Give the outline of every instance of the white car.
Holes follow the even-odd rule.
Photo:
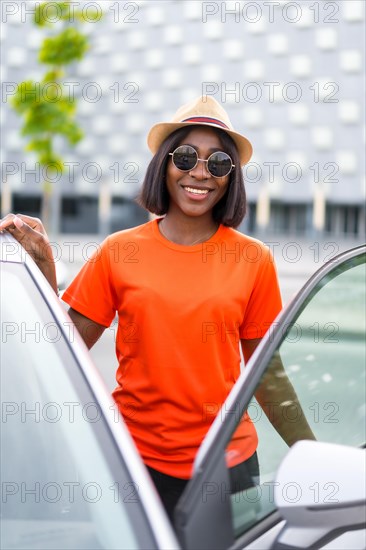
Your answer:
[[[220,549],[365,548],[365,441],[366,437],[365,376],[365,260],[365,246],[347,251],[328,262],[313,276],[277,319],[245,368],[212,425],[196,457],[193,476],[177,505],[174,528],[170,523],[135,446],[84,345],[59,301],[32,260],[9,234],[0,234],[2,339],[1,346],[1,548],[8,549]],[[247,409],[255,425],[259,438],[260,485],[231,495],[225,457],[228,446],[242,415]],[[271,360],[279,352],[286,372],[299,397],[301,409],[283,403],[269,402],[265,415],[252,396],[271,367]],[[295,433],[299,414],[304,414],[318,441],[298,441],[290,450],[268,421],[274,407],[280,407]]]

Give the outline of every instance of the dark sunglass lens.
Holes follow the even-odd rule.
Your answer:
[[[197,152],[192,147],[188,146],[180,146],[174,151],[173,156],[173,160],[174,164],[179,170],[186,171],[192,170],[195,166],[197,162]]]
[[[229,174],[232,168],[232,162],[230,156],[223,152],[217,152],[212,154],[209,158],[208,163],[208,168],[211,174],[215,177],[223,177]]]

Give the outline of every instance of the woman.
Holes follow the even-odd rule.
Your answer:
[[[250,159],[252,149],[248,139],[234,131],[225,111],[212,97],[203,97],[181,107],[171,122],[156,124],[149,133],[148,144],[154,156],[148,167],[139,200],[141,205],[160,217],[141,226],[113,234],[106,239],[92,260],[87,263],[62,296],[70,307],[69,314],[90,349],[118,313],[119,319],[116,349],[119,365],[116,376],[118,384],[113,395],[157,487],[170,517],[191,473],[195,454],[216,414],[240,374],[240,342],[246,361],[281,309],[281,300],[274,263],[269,251],[263,244],[236,231],[245,214],[246,202],[241,166]],[[228,450],[227,457],[233,492],[252,486],[259,473],[256,453],[257,439],[255,428],[246,413]],[[10,214],[1,222],[0,229],[6,228],[29,250],[56,292],[57,287],[52,257],[47,237],[39,220]],[[303,428],[304,436],[313,437],[305,421]]]

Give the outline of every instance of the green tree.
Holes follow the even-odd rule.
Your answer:
[[[29,139],[25,149],[35,153],[44,179],[42,183],[43,194],[41,216],[45,226],[49,229],[52,214],[51,209],[53,188],[52,181],[64,172],[65,165],[62,156],[56,151],[55,139],[61,137],[70,146],[75,146],[83,137],[83,131],[75,120],[77,100],[64,85],[65,67],[82,59],[90,48],[88,37],[78,29],[79,23],[87,22],[97,22],[101,17],[101,13],[96,8],[93,15],[89,7],[86,15],[83,10],[71,9],[70,0],[64,1],[35,3],[34,24],[39,27],[51,29],[52,33],[43,40],[38,53],[38,61],[46,66],[46,71],[41,81],[27,80],[20,83],[12,100],[12,106],[23,119],[21,134]]]

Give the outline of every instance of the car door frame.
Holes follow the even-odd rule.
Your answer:
[[[205,481],[215,479],[218,486],[228,486],[228,473],[224,459],[226,447],[237,426],[238,421],[244,413],[273,354],[286,336],[287,330],[305,307],[307,303],[322,287],[319,283],[323,280],[325,284],[342,272],[344,264],[356,258],[362,258],[366,253],[366,245],[362,245],[343,252],[331,259],[314,273],[288,305],[283,309],[265,335],[238,379],[211,426],[196,456],[193,471],[193,475],[176,507],[175,524],[178,537],[183,548],[244,548],[272,529],[274,541],[283,521],[276,510],[258,522],[235,541],[232,530],[229,498],[223,498],[219,490],[210,500],[210,506],[201,506],[199,501]]]

